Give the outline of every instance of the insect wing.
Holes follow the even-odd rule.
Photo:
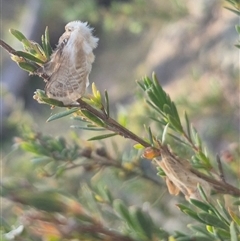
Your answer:
[[[88,77],[88,73],[86,71],[86,62],[82,48],[76,49],[65,46],[63,50],[56,54],[55,58],[56,62],[54,59],[51,61],[57,65],[53,68],[56,70],[56,66],[58,71],[54,71],[49,81],[46,86],[46,92],[49,97],[56,99],[63,102],[64,104],[68,104],[74,102],[84,94]]]

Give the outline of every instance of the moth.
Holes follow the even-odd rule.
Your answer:
[[[50,60],[37,70],[37,74],[43,77],[46,83],[45,89],[46,95],[50,98],[55,99],[62,102],[66,105],[77,102],[75,101],[83,96],[89,83],[89,77],[95,57],[93,51],[97,46],[99,38],[93,36],[93,28],[90,28],[87,22],[76,21],[72,21],[65,26],[65,31],[59,39],[58,44],[56,48],[50,57]]]
[[[209,197],[211,190],[211,186],[208,182],[201,178],[191,171],[190,163],[186,160],[178,158],[176,155],[171,152],[167,146],[160,146],[160,151],[155,149],[151,147],[146,148],[143,156],[148,159],[152,159],[159,165],[166,175],[165,179],[168,189],[169,193],[173,195],[178,195],[180,191],[184,194],[186,199],[188,200],[191,198],[195,199],[200,200],[202,199],[197,186],[200,185],[203,189],[207,197]]]

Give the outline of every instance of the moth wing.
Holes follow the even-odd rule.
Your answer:
[[[41,67],[36,70],[37,74],[44,74],[50,77],[51,77],[54,72],[58,71],[58,70],[60,66],[62,61],[61,60],[62,53],[63,49],[63,46],[59,46],[61,47],[57,48],[51,56],[51,60],[46,63]]]
[[[75,101],[83,95],[85,91],[88,80],[89,71],[87,71],[87,66],[85,54],[82,48],[70,48],[66,46],[61,52],[61,59],[57,54],[56,56],[57,62],[54,67],[48,67],[56,70],[52,74],[46,86],[45,90],[48,97],[61,101],[65,104],[69,104]],[[55,61],[53,58],[53,64]]]

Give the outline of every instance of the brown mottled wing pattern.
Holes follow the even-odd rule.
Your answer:
[[[179,191],[177,190],[179,190],[185,195],[186,199],[193,198],[200,200],[201,198],[197,188],[198,183],[204,190],[206,195],[209,196],[211,188],[207,182],[191,172],[189,163],[185,160],[184,159],[180,159],[177,157],[171,154],[169,150],[166,147],[161,149],[161,154],[162,160],[158,161],[157,159],[157,162],[161,168],[162,168],[166,175],[169,180],[167,180],[168,182],[168,188],[170,188],[169,192],[174,195],[178,195]]]
[[[76,101],[78,99],[84,94],[86,87],[86,82],[88,81],[88,77],[89,73],[86,69],[86,59],[85,54],[82,47],[74,48],[74,46],[65,45],[61,47],[54,53],[50,62],[45,65],[45,71],[47,74],[51,72],[50,77],[46,85],[45,90],[48,97],[61,101],[65,104],[69,104]]]

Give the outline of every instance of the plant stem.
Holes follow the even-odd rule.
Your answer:
[[[77,102],[78,102],[80,106],[76,105],[66,106],[69,107],[80,107],[81,109],[85,109],[92,113],[93,114],[98,117],[102,120],[107,124],[107,129],[116,133],[126,138],[131,139],[135,141],[145,147],[147,147],[151,146],[150,143],[147,142],[142,139],[135,134],[118,123],[115,120],[108,116],[106,114],[99,111],[88,104],[81,99],[78,99]]]
[[[15,54],[16,50],[14,49],[5,42],[4,41],[0,39],[0,46],[4,48],[9,54]]]

